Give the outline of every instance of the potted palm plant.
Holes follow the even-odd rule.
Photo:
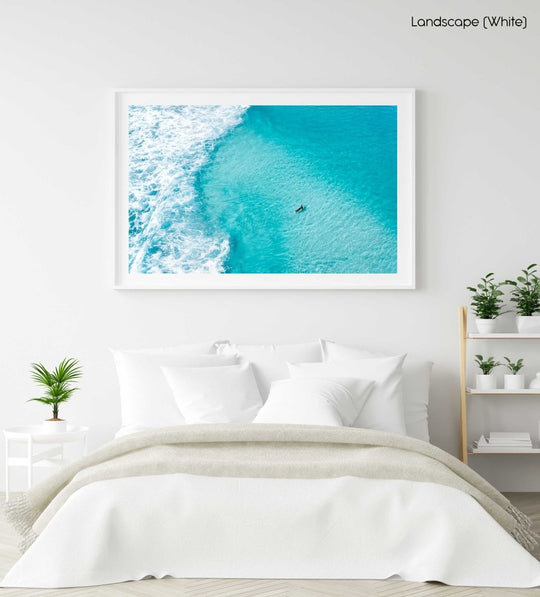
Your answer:
[[[523,359],[521,358],[514,362],[512,362],[509,358],[505,356],[506,363],[503,365],[512,373],[504,375],[504,388],[510,390],[519,390],[524,389],[525,385],[524,381],[524,375],[518,372],[524,367]]]
[[[523,275],[518,276],[516,280],[507,280],[503,283],[514,287],[512,288],[510,301],[515,303],[517,315],[517,324],[518,332],[523,333],[540,333],[540,280],[537,275],[537,264],[531,264],[526,268],[521,270]]]
[[[483,355],[477,354],[475,357],[475,361],[482,372],[482,374],[476,374],[476,389],[484,391],[488,391],[496,389],[496,379],[492,372],[494,368],[502,364],[494,359],[491,355],[488,359],[484,359]]]
[[[476,316],[476,325],[479,333],[494,333],[496,324],[495,319],[500,315],[503,304],[502,297],[504,293],[500,289],[501,283],[495,282],[493,273],[488,273],[482,278],[476,287],[468,286],[467,289],[473,293],[471,303],[473,311]]]
[[[74,384],[82,375],[82,369],[77,359],[73,358],[65,358],[54,370],[50,371],[41,363],[32,363],[31,368],[31,378],[45,390],[42,396],[30,399],[29,401],[37,401],[48,405],[52,407],[52,418],[43,422],[43,430],[50,433],[56,433],[66,431],[67,427],[66,421],[59,418],[59,405],[69,400],[73,393],[78,389]]]

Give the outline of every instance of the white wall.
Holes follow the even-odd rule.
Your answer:
[[[295,342],[322,336],[353,343],[414,352],[435,361],[430,429],[435,444],[456,453],[458,432],[458,376],[457,307],[469,299],[464,287],[492,269],[502,278],[515,275],[520,267],[539,260],[540,200],[538,194],[540,122],[539,36],[540,4],[535,0],[469,0],[437,2],[414,0],[0,0],[0,118],[2,301],[0,316],[2,381],[0,427],[39,422],[45,413],[42,406],[24,401],[36,393],[27,371],[32,360],[53,365],[68,354],[80,358],[86,369],[81,391],[63,411],[72,422],[91,425],[91,446],[110,438],[119,424],[119,401],[109,346],[151,346],[227,337],[239,341]],[[113,194],[111,89],[124,87],[413,87],[417,89],[417,291],[116,291],[112,290]],[[498,13],[529,16],[528,30],[427,30],[410,28],[410,16],[479,16]],[[507,457],[487,464],[482,470],[503,489],[540,489],[540,458]],[[521,415],[533,430],[540,415],[533,400]],[[539,349],[528,373],[540,370]]]

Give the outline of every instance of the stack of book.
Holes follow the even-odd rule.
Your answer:
[[[504,452],[531,452],[533,447],[529,432],[491,432],[486,438],[483,434],[477,441],[473,442],[473,453]]]

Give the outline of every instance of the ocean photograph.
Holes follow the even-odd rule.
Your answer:
[[[397,106],[347,105],[135,105],[128,105],[129,273],[140,274],[391,274],[397,273]]]

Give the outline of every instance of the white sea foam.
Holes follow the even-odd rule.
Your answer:
[[[136,105],[129,108],[129,209],[130,223],[129,246],[129,268],[131,273],[222,273],[229,250],[229,240],[224,232],[212,229],[204,214],[204,206],[196,191],[197,174],[208,161],[217,141],[242,122],[242,118],[248,107],[211,105],[200,106]]]

